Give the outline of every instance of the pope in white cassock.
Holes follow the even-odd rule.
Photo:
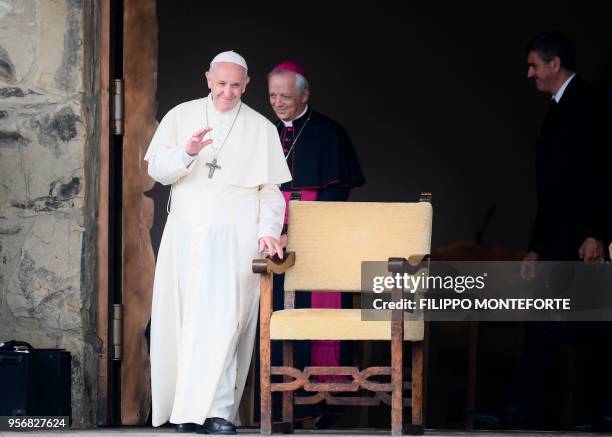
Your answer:
[[[199,433],[235,433],[234,425],[252,354],[257,322],[259,295],[258,277],[251,271],[251,261],[265,251],[282,256],[282,249],[278,241],[283,224],[285,203],[277,185],[291,180],[276,128],[267,119],[243,103],[241,99],[249,80],[246,61],[235,52],[223,52],[214,58],[206,75],[210,93],[208,97],[183,103],[170,110],[161,121],[145,156],[150,177],[163,184],[172,184],[169,212],[157,258],[153,293],[151,338],[152,422],[155,427],[170,421],[177,424],[177,431],[193,431],[197,423]]]

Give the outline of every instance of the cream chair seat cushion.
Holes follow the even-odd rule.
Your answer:
[[[270,327],[271,339],[276,340],[391,340],[391,321],[361,321],[361,309],[292,309],[276,311],[272,314]],[[404,321],[404,340],[409,341],[419,341],[424,339],[424,326],[422,321]]]

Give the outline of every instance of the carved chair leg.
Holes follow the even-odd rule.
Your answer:
[[[403,333],[401,329],[393,333],[397,335],[392,335],[391,348],[391,382],[393,388],[391,402],[391,435],[396,436],[403,435]]]
[[[270,329],[270,316],[272,309],[272,300],[271,296],[272,290],[272,278],[270,274],[261,274],[261,281],[260,320],[260,380],[261,400],[260,404],[261,408],[260,415],[261,427],[261,434],[269,436],[272,432],[272,410],[271,387],[271,352]]]
[[[293,431],[294,409],[294,391],[285,391],[282,395],[282,419],[289,427],[291,432]],[[288,367],[293,367],[294,363],[293,350],[293,341],[283,341],[283,366]],[[284,381],[287,382],[291,381],[292,377],[284,377]]]
[[[424,380],[424,354],[423,341],[419,342],[414,342],[412,345],[412,373],[411,377],[412,381],[412,422],[407,430],[410,435],[422,435],[424,431],[423,424],[423,412],[424,388],[423,384]]]

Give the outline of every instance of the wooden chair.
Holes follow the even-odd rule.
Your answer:
[[[291,201],[289,213],[290,221],[287,253],[283,260],[262,259],[253,261],[253,272],[261,274],[260,325],[261,433],[267,435],[272,433],[271,391],[283,392],[283,423],[290,426],[284,431],[292,431],[294,405],[313,404],[323,401],[335,405],[377,405],[381,402],[391,405],[391,434],[423,434],[423,355],[424,321],[404,321],[403,310],[394,310],[390,321],[361,321],[361,309],[294,309],[295,290],[322,290],[356,292],[361,290],[361,261],[386,261],[390,272],[403,272],[412,264],[418,264],[430,251],[432,208],[427,195],[419,203],[310,202]],[[302,371],[293,367],[293,340],[391,340],[391,363],[385,367],[370,367],[360,371],[357,367],[307,367]],[[272,274],[285,273],[285,310],[272,312]],[[403,371],[403,341],[412,341],[412,379],[404,384]],[[271,340],[283,340],[283,367],[271,367]],[[345,375],[352,377],[352,381],[323,383],[309,380],[312,375]],[[357,392],[360,388],[375,392],[375,396],[341,396],[333,394],[340,392]],[[405,429],[403,422],[403,409],[406,405],[412,409],[412,423]],[[370,381],[371,376],[390,375],[390,383]],[[294,397],[294,391],[301,388],[314,395]],[[271,375],[283,375],[283,382],[271,383]],[[411,390],[410,398],[403,398],[403,389]],[[401,290],[394,290],[394,299],[401,299]]]

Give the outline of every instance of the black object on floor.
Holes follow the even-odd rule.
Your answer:
[[[66,416],[71,417],[71,357],[69,352],[61,349],[32,349],[22,352],[8,351],[4,350],[0,351],[0,390],[2,394],[0,398],[0,416]]]

